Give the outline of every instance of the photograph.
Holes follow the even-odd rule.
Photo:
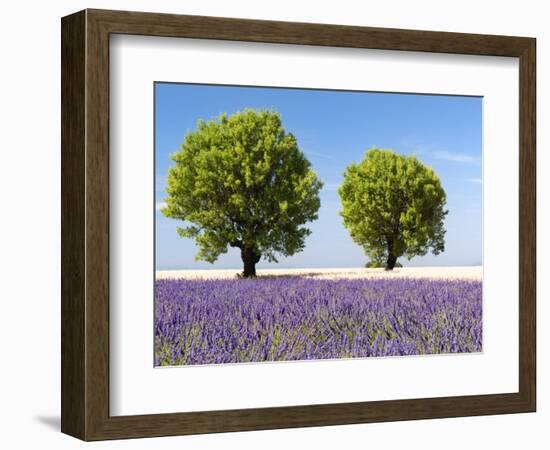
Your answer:
[[[440,448],[442,440],[462,449],[495,443],[537,443],[541,436],[540,396],[536,381],[541,364],[537,304],[541,252],[537,252],[537,224],[542,164],[537,166],[537,72],[541,68],[540,39],[549,33],[538,8],[517,8],[511,14],[478,11],[476,25],[470,11],[433,14],[434,7],[393,7],[341,8],[325,14],[294,4],[287,11],[277,3],[276,14],[230,3],[216,10],[152,11],[88,7],[77,11],[49,8],[31,28],[41,30],[41,39],[27,39],[31,46],[17,48],[24,84],[10,90],[25,120],[14,135],[13,150],[36,124],[36,135],[53,135],[46,148],[60,147],[60,159],[38,146],[35,159],[26,151],[7,151],[22,160],[7,166],[14,187],[24,186],[32,199],[50,184],[57,194],[57,239],[37,233],[34,206],[56,212],[46,201],[23,201],[17,189],[12,196],[21,207],[9,209],[18,228],[32,228],[21,241],[6,232],[15,254],[7,260],[27,281],[14,283],[22,300],[7,302],[30,307],[27,297],[37,298],[45,314],[10,314],[14,318],[37,316],[34,324],[14,320],[9,336],[26,337],[20,326],[41,331],[38,341],[53,350],[34,352],[31,365],[52,370],[31,396],[16,395],[10,409],[35,411],[34,423],[71,447],[81,441],[144,442],[158,436],[171,447],[186,442],[204,443],[210,434],[225,448],[243,448],[226,442],[245,436],[251,448],[269,445],[276,449],[301,441],[331,448],[343,441],[387,445],[389,426],[402,446],[421,441],[424,448]],[[57,264],[33,259],[39,245],[60,245]],[[14,443],[23,435],[48,439],[26,420],[12,430]],[[55,284],[60,308],[43,301],[46,283]],[[35,73],[45,54],[56,68]],[[21,183],[22,175],[34,181],[46,174],[53,182]],[[56,107],[33,107],[41,96]],[[20,99],[31,91],[33,109]],[[39,158],[36,174],[24,172]],[[28,284],[40,288],[29,297]],[[38,60],[29,48],[39,46]],[[461,432],[467,421],[473,432]]]
[[[154,219],[154,366],[181,366],[477,353],[483,352],[482,276],[483,272],[483,97],[477,96],[203,84],[156,81],[154,85],[154,205],[150,206]]]

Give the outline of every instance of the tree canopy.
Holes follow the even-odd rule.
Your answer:
[[[176,229],[180,236],[197,240],[199,251],[195,258],[213,263],[222,254],[227,252],[229,246],[239,248],[244,265],[243,276],[248,277],[255,276],[255,264],[263,257],[276,263],[278,254],[289,256],[301,251],[310,232],[303,224],[316,219],[320,205],[319,192],[322,185],[298,144],[294,134],[285,132],[279,114],[273,111],[247,109],[230,116],[223,114],[216,120],[207,121],[199,120],[196,130],[187,134],[180,150],[172,155],[174,165],[168,170],[166,206],[161,210],[165,216],[185,221],[186,225]]]
[[[374,266],[384,265],[387,270],[393,270],[399,257],[404,256],[409,259],[418,255],[424,255],[430,250],[436,255],[444,251],[444,225],[446,196],[439,179],[434,170],[424,165],[414,156],[403,156],[392,151],[373,148],[366,152],[363,160],[359,164],[351,163],[344,172],[344,180],[338,191],[342,205],[341,215],[352,239],[362,247]]]

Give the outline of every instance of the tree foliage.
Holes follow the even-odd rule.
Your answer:
[[[319,192],[322,185],[292,134],[284,131],[279,113],[265,110],[257,111],[248,109],[230,116],[223,114],[215,121],[199,121],[196,130],[188,133],[180,150],[171,156],[175,164],[168,172],[166,207],[161,210],[165,216],[188,222],[176,230],[183,237],[196,239],[199,249],[196,259],[215,262],[220,254],[227,252],[229,246],[239,248],[244,265],[244,277],[255,276],[255,264],[263,257],[270,261],[277,261],[277,254],[288,256],[302,250],[310,230],[302,225],[317,218],[317,212],[320,206]]]
[[[444,250],[444,226],[446,195],[438,177],[432,169],[424,165],[414,156],[402,156],[390,150],[372,149],[367,151],[363,160],[358,164],[354,163],[348,166],[344,173],[344,180],[338,191],[342,202],[341,216],[354,242],[362,246],[370,260],[376,265],[384,263],[387,270],[393,269],[399,257],[404,256],[409,259],[417,255],[424,255],[431,249],[432,253],[437,255]]]

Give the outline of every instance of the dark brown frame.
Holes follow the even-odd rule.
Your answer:
[[[536,169],[535,78],[536,39],[532,38],[344,26],[99,10],[85,10],[62,18],[62,356],[62,405],[61,428],[63,432],[85,440],[128,438],[298,427],[527,412],[536,411]],[[519,57],[520,100],[518,107],[520,121],[519,158],[520,163],[519,210],[519,391],[515,393],[383,401],[130,416],[109,416],[109,59],[109,34],[126,34],[359,48],[481,55]]]

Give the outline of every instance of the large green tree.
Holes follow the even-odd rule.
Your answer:
[[[196,130],[188,133],[180,150],[171,156],[175,164],[168,170],[166,206],[161,210],[165,216],[185,221],[187,226],[176,229],[181,236],[196,239],[199,249],[196,259],[214,263],[221,254],[227,252],[229,246],[238,248],[244,265],[243,276],[252,277],[256,275],[255,264],[263,257],[270,261],[277,261],[277,254],[288,256],[302,250],[310,230],[302,225],[316,219],[320,205],[319,192],[322,186],[305,155],[299,148],[295,135],[285,132],[278,112],[248,109],[230,116],[223,114],[215,121],[199,121]]]
[[[432,253],[437,255],[444,250],[444,225],[446,196],[439,179],[434,171],[420,162],[415,156],[403,156],[390,150],[370,149],[360,163],[349,165],[344,173],[344,180],[338,191],[341,199],[342,209],[340,213],[353,240],[364,248],[366,254],[374,265],[383,265],[388,270],[393,270],[399,257],[404,256],[409,259],[417,255],[424,255],[431,249]]]

